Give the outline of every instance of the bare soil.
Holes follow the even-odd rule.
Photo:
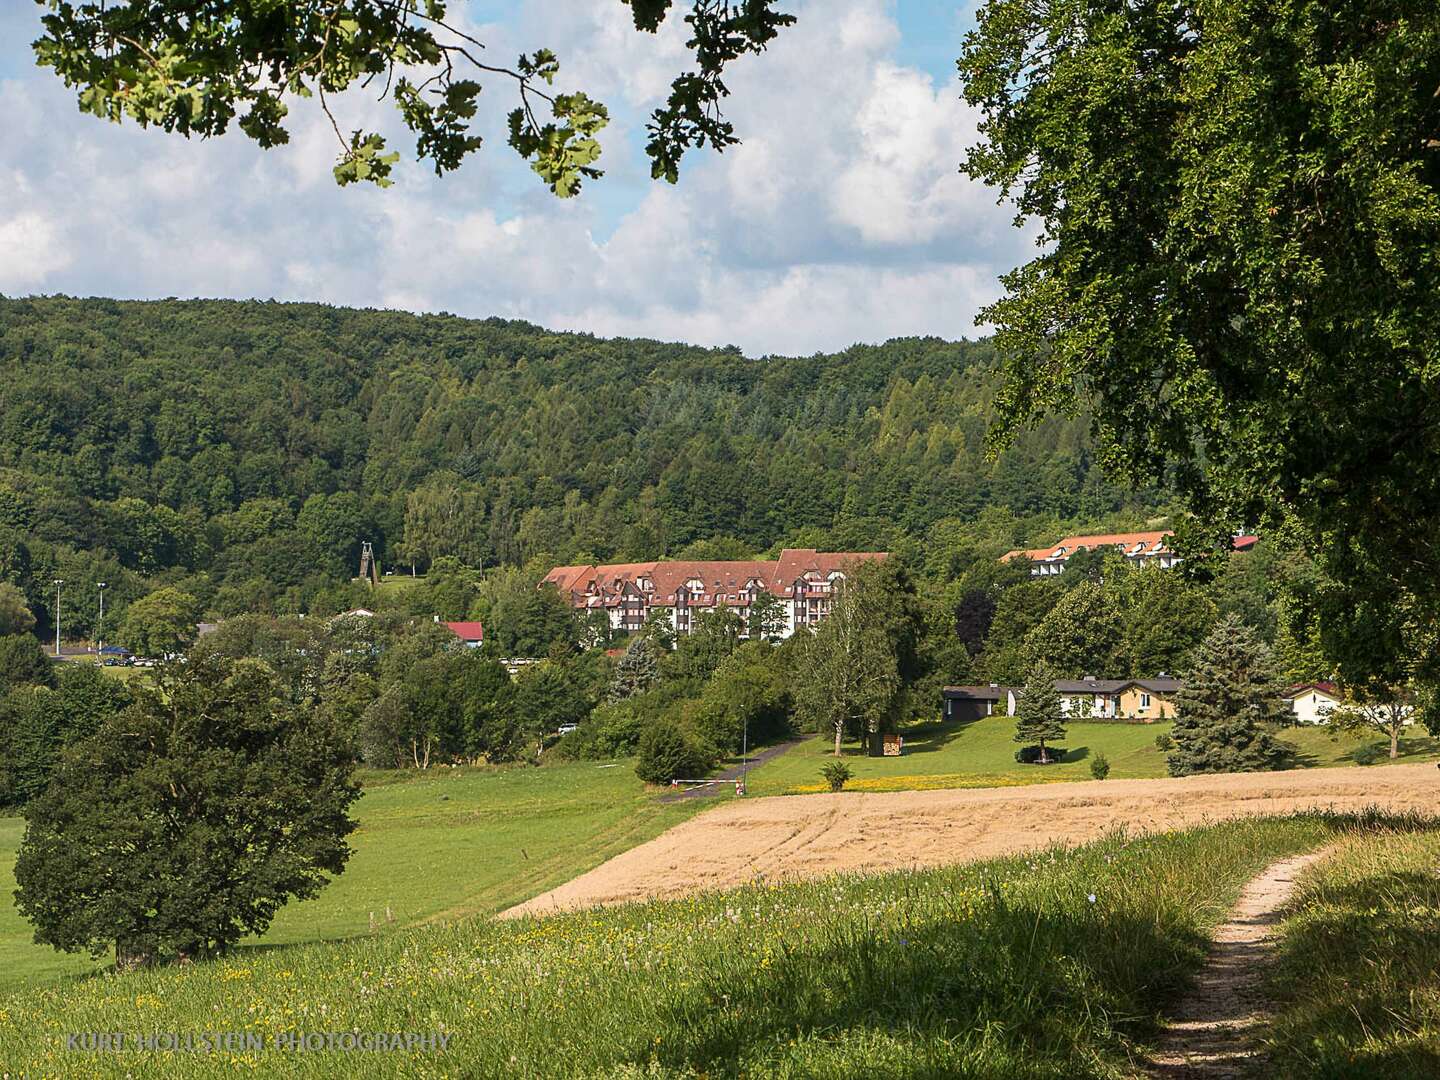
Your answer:
[[[1367,807],[1432,812],[1440,799],[1440,772],[1431,764],[1318,769],[1164,779],[1090,781],[1007,788],[735,798],[618,856],[587,873],[504,913],[510,915],[558,911],[735,887],[751,881],[817,877],[840,872],[875,872],[950,864],[1062,843],[1082,843],[1120,827],[1133,831],[1161,831],[1247,815],[1278,814],[1313,808],[1353,811]]]
[[[1255,1075],[1256,1039],[1269,1015],[1261,984],[1273,954],[1273,931],[1282,908],[1294,892],[1298,876],[1305,867],[1324,856],[1325,852],[1314,852],[1275,863],[1247,885],[1227,921],[1217,929],[1207,961],[1194,986],[1178,1004],[1150,1062],[1150,1075],[1175,1080],[1226,1080]]]

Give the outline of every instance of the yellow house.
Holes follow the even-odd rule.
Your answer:
[[[1119,691],[1119,715],[1147,722],[1173,718],[1176,714],[1174,697],[1180,686],[1179,679],[1162,676],[1157,678],[1129,680]]]

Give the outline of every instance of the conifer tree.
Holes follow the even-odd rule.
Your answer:
[[[1236,614],[1224,619],[1199,647],[1186,685],[1176,696],[1177,717],[1172,731],[1175,747],[1167,759],[1170,775],[1268,770],[1278,768],[1284,752],[1264,725],[1282,720],[1284,712],[1279,681],[1275,673],[1271,651]]]
[[[1046,744],[1064,739],[1065,733],[1060,697],[1056,689],[1053,671],[1044,663],[1034,666],[1016,704],[1017,725],[1014,741],[1032,746],[1038,745],[1040,750],[1038,763],[1048,765],[1051,761]]]
[[[658,678],[659,648],[651,638],[642,636],[633,638],[617,665],[608,698],[612,703],[628,699],[648,689]]]

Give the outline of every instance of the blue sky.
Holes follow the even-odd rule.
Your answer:
[[[563,82],[586,88],[607,103],[614,119],[604,136],[606,177],[575,200],[556,201],[504,144],[503,115],[512,102],[502,83],[488,83],[480,123],[488,145],[461,170],[442,179],[406,160],[389,191],[335,187],[329,175],[336,147],[322,116],[300,104],[292,113],[292,144],[266,153],[239,135],[193,142],[79,115],[71,92],[30,62],[40,7],[16,0],[0,6],[0,293],[62,293],[127,297],[204,296],[260,297],[524,318],[556,328],[740,346],[748,353],[805,353],[908,334],[975,335],[974,315],[998,293],[997,276],[1029,256],[1031,237],[1015,231],[992,193],[959,176],[955,166],[975,136],[975,115],[960,101],[953,63],[971,16],[965,6],[920,0],[790,0],[799,21],[764,57],[735,65],[728,111],[745,143],[723,155],[691,154],[677,187],[651,182],[643,152],[644,120],[684,61],[683,27],[676,22],[656,37],[634,34],[620,0],[476,0],[451,6],[498,59],[547,45],[561,56]],[[350,94],[339,103],[343,122],[395,131],[391,105]]]

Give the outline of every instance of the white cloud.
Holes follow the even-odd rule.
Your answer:
[[[45,281],[48,276],[66,267],[71,261],[71,254],[62,247],[57,229],[53,223],[34,211],[25,211],[6,219],[0,217],[0,289],[16,290],[33,288]]]
[[[296,108],[290,145],[265,153],[237,134],[203,143],[80,117],[70,92],[39,70],[0,84],[0,114],[19,118],[0,150],[0,235],[0,289],[138,296],[258,296],[526,318],[551,327],[739,345],[747,351],[805,353],[903,334],[973,334],[973,314],[997,293],[996,275],[1028,256],[1027,238],[1008,227],[1009,213],[955,170],[976,126],[957,89],[895,62],[898,28],[886,0],[798,0],[799,21],[763,57],[742,59],[729,77],[728,112],[745,142],[722,155],[692,151],[676,187],[651,182],[642,154],[644,119],[685,61],[683,25],[674,17],[658,37],[634,33],[627,9],[611,0],[554,0],[513,27],[476,27],[496,59],[544,44],[560,52],[568,85],[583,85],[611,104],[615,120],[605,139],[608,177],[581,200],[555,201],[502,142],[509,87],[494,80],[483,95],[487,145],[458,172],[437,180],[427,168],[407,162],[389,191],[333,186],[334,132],[315,109]],[[337,103],[345,125],[378,124],[394,134],[391,105],[351,95]]]

